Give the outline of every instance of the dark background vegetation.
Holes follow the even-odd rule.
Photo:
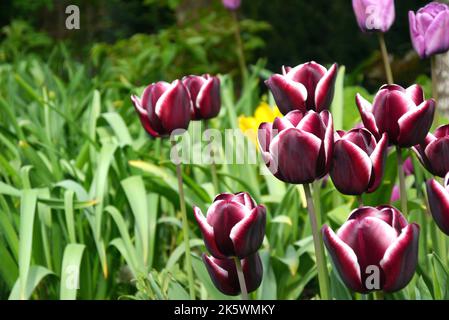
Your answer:
[[[0,6],[0,26],[4,27],[16,20],[25,20],[34,30],[44,32],[57,41],[64,40],[71,48],[76,57],[84,62],[114,56],[136,55],[138,48],[126,52],[126,48],[136,47],[137,39],[130,43],[122,42],[136,34],[143,34],[149,37],[157,38],[154,49],[172,57],[167,62],[166,70],[160,70],[145,80],[153,80],[159,76],[170,78],[178,76],[176,71],[170,71],[171,65],[182,73],[201,72],[237,72],[237,61],[234,50],[233,26],[231,16],[222,6],[220,0],[80,0],[76,1],[54,0],[2,0]],[[376,85],[383,77],[376,35],[361,33],[357,27],[350,0],[316,0],[312,1],[292,0],[273,1],[265,0],[244,0],[239,15],[242,22],[243,37],[249,64],[262,57],[267,59],[267,68],[277,72],[282,65],[295,65],[312,59],[324,64],[335,62],[346,66],[349,72],[357,73],[357,81],[364,81],[368,87]],[[409,10],[415,10],[430,1],[423,0],[396,1],[396,22],[386,37],[390,51],[396,57],[395,72],[398,76],[398,81],[410,79],[426,71],[428,64],[421,64],[412,51],[409,35],[407,14]],[[67,4],[77,4],[81,11],[81,31],[67,31],[64,26],[66,15],[64,11]],[[167,49],[171,42],[178,44],[186,39],[192,40],[186,44],[200,47],[175,50]],[[108,43],[97,48],[97,55],[91,53],[95,43]],[[122,41],[119,52],[116,43]]]

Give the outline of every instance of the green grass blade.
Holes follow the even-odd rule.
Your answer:
[[[61,274],[60,289],[60,300],[75,300],[79,286],[79,280],[80,266],[85,246],[80,244],[71,243],[66,246],[63,257],[62,264]]]

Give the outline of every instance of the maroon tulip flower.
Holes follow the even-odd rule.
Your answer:
[[[413,45],[416,51],[421,58],[426,58],[436,54],[443,53],[449,50],[449,35],[448,31],[449,27],[449,7],[445,4],[437,2],[433,2],[428,4],[424,7],[418,10],[416,14],[412,11],[409,11],[409,15],[410,33]]]
[[[209,251],[215,258],[222,259],[232,257],[244,258],[257,252],[261,245],[265,234],[266,214],[266,208],[262,205],[257,205],[250,195],[245,192],[235,194],[223,193],[217,196],[207,212],[207,217],[204,216],[199,208],[194,207],[194,214],[204,238],[205,244]]]
[[[336,268],[347,287],[355,291],[362,293],[378,290],[389,292],[397,291],[405,287],[413,277],[417,264],[418,250],[419,227],[416,223],[409,224],[403,216],[396,208],[389,206],[381,206],[376,208],[372,207],[362,207],[353,211],[345,224],[336,233],[326,225],[322,227],[323,239]]]
[[[288,67],[283,67],[283,74],[274,74],[265,82],[271,91],[278,107],[281,113],[285,115],[292,110],[298,110],[305,112],[308,110],[313,110],[319,112],[329,109],[333,99],[334,93],[334,88],[338,69],[337,64],[333,64],[329,70],[314,61],[299,65],[294,68]]]
[[[423,143],[419,145],[417,145],[413,148],[418,157],[420,161],[426,169],[434,175],[441,177],[444,177],[449,170],[449,125],[444,125],[437,128],[434,134],[429,133]]]
[[[353,9],[360,29],[364,32],[375,32],[375,31],[384,33],[388,31],[394,22],[395,18],[395,7],[394,0],[352,0]]]
[[[424,94],[422,88],[418,85],[414,85],[406,89],[398,85],[383,85],[375,96],[373,106],[358,93],[356,97],[356,103],[359,109],[365,127],[375,135],[376,139],[380,139],[381,135],[386,132],[391,143],[400,147],[410,147],[423,142],[432,124],[435,111],[435,103],[434,99],[424,100]]]
[[[130,96],[141,122],[145,130],[153,137],[162,137],[170,135],[174,131],[180,129],[187,129],[191,118],[191,103],[189,93],[181,81],[176,80],[170,84],[166,82],[159,82],[149,85],[144,91],[141,98],[134,95]]]
[[[443,232],[447,235],[449,235],[449,172],[445,178],[443,186],[434,179],[429,180],[427,183],[427,192],[430,210],[433,217],[436,223],[441,230]]]
[[[258,133],[259,148],[266,164],[275,177],[287,183],[300,184],[310,183],[317,179],[321,178],[329,172],[333,152],[334,136],[332,115],[326,110],[319,113],[312,111],[305,113],[296,110],[290,112],[283,118],[276,118],[273,123],[262,123],[259,128]]]
[[[241,4],[241,0],[222,0],[222,2],[225,8],[226,8],[233,11],[238,9],[239,8]]]
[[[220,82],[219,77],[207,75],[199,76],[192,75],[184,77],[182,81],[185,86],[189,91],[192,102],[192,120],[210,119],[215,117],[219,114],[221,105],[220,86]]]
[[[339,131],[334,145],[333,162],[330,173],[333,182],[335,186],[341,193],[349,195],[359,195],[366,192],[374,192],[379,186],[383,177],[386,159],[388,144],[387,134],[385,132],[380,141],[377,143],[375,137],[366,129],[353,129],[348,132]]]
[[[241,292],[236,267],[233,259],[218,259],[214,257],[209,257],[203,253],[202,257],[209,274],[214,284],[219,291],[227,295],[235,296]],[[241,260],[242,268],[246,286],[248,292],[253,292],[260,286],[263,274],[263,268],[259,253],[255,253]]]

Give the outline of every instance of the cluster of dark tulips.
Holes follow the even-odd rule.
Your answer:
[[[334,130],[332,114],[329,110],[333,99],[338,67],[335,63],[328,69],[315,62],[309,62],[292,68],[284,67],[281,74],[273,74],[266,83],[284,117],[277,118],[271,123],[261,123],[258,132],[258,144],[264,162],[274,176],[285,183],[302,185],[306,196],[315,252],[321,299],[329,299],[328,271],[324,250],[325,246],[341,278],[348,288],[359,293],[375,291],[394,292],[404,288],[411,280],[416,270],[418,254],[419,225],[407,222],[407,201],[404,184],[402,150],[412,148],[425,168],[433,175],[446,178],[443,186],[433,178],[426,183],[429,208],[436,223],[443,232],[449,235],[449,125],[439,127],[433,134],[429,132],[434,119],[436,104],[434,99],[425,99],[423,90],[418,84],[405,88],[392,83],[382,86],[371,103],[358,94],[355,99],[363,124],[346,132]],[[216,196],[205,217],[195,206],[194,214],[211,257],[203,253],[203,260],[214,284],[222,292],[228,295],[242,294],[245,299],[248,293],[257,289],[262,281],[262,264],[258,252],[265,236],[266,208],[257,204],[247,192],[223,193]],[[158,82],[147,87],[140,98],[133,95],[132,100],[145,130],[153,137],[167,137],[180,129],[187,129],[191,120],[206,120],[217,116],[220,110],[220,81],[216,76],[187,76],[172,83]],[[375,207],[361,205],[350,213],[347,220],[336,233],[328,225],[320,226],[316,216],[310,184],[329,175],[337,190],[343,194],[357,196],[360,202],[362,194],[375,192],[381,184],[385,170],[387,154],[392,147],[396,148],[401,186],[401,211],[389,205],[381,204]],[[187,221],[183,200],[182,181],[178,164],[179,188],[186,246],[186,260],[190,294],[194,298]],[[417,18],[411,15],[410,19],[414,21],[423,13],[426,19],[441,17],[434,13],[442,8],[438,5],[428,9],[431,14],[419,12]],[[395,18],[387,14],[386,21],[377,31],[386,32]],[[361,1],[353,1],[359,23],[363,25],[366,21],[357,14]],[[414,41],[425,57],[430,54],[423,49],[422,39]],[[441,51],[434,42],[430,42],[432,53]],[[388,7],[392,1],[379,1]]]

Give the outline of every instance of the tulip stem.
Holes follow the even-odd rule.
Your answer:
[[[388,84],[392,84],[394,83],[392,70],[391,67],[390,63],[387,49],[385,40],[384,36],[385,35],[381,32],[378,33],[379,42],[383,60],[387,80]]]
[[[434,55],[430,58],[431,60],[431,70],[432,88],[432,95],[436,102],[438,103],[438,91],[437,72],[436,55]]]
[[[235,37],[237,45],[237,54],[241,71],[242,80],[242,84],[246,82],[247,74],[246,64],[243,45],[241,34],[240,24],[236,11],[232,11],[232,16],[234,21],[235,27]]]
[[[358,205],[359,208],[364,206],[363,201],[362,195],[357,195],[356,197]]]
[[[212,180],[215,190],[216,193],[218,194],[220,191],[219,182],[217,172],[217,168],[216,168],[214,148],[212,144],[210,152],[211,160],[211,172]],[[205,120],[205,130],[207,131],[209,127],[209,121],[207,120]]]
[[[178,190],[179,194],[180,206],[182,217],[183,233],[185,249],[185,267],[187,272],[190,298],[195,301],[194,281],[193,276],[193,272],[192,268],[190,246],[188,221],[187,217],[185,200],[183,187],[183,183],[181,162],[178,155],[178,149],[177,151],[176,141],[172,140],[172,145],[175,150],[174,154],[175,154],[176,159],[174,159],[176,162],[176,169],[178,184]]]
[[[325,300],[329,300],[329,283],[328,272],[325,258],[324,249],[321,233],[319,231],[315,209],[312,196],[311,189],[309,184],[305,184],[303,185],[306,196],[308,213],[311,225],[317,267],[320,292],[321,299]]]
[[[245,280],[241,263],[240,259],[238,257],[234,257],[234,259],[236,267],[239,283],[240,284],[242,300],[248,300],[248,294],[246,286]]]
[[[407,202],[407,198],[405,181],[405,177],[403,165],[404,165],[404,160],[402,156],[402,149],[398,146],[396,147],[398,164],[398,169],[400,188],[401,208],[403,214],[406,215],[408,214]]]

